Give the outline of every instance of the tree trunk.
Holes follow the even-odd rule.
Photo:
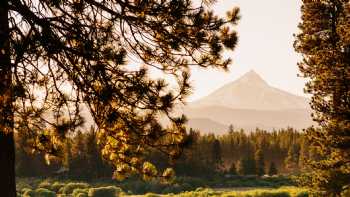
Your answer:
[[[14,124],[13,101],[14,101],[11,87],[12,81],[12,75],[10,57],[9,42],[10,38],[9,33],[8,10],[8,1],[4,0],[0,0],[0,196],[5,197],[16,197],[15,172],[15,156],[14,137],[13,128]]]

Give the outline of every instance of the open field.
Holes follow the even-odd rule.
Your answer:
[[[200,188],[194,191],[185,192],[173,195],[174,194],[160,195],[154,194],[150,194],[150,193],[143,196],[150,197],[162,197],[160,196],[168,197],[172,196],[177,197],[205,197],[209,196],[232,197],[307,197],[308,193],[306,189],[294,187],[282,187],[277,189],[271,188],[260,189],[258,188],[227,188],[223,190],[203,189]]]
[[[146,186],[142,186],[140,182],[134,182],[127,186],[104,181],[90,183],[82,182],[49,180],[33,179],[19,179],[17,186],[18,196],[27,197],[114,197],[116,196],[139,197],[143,196],[148,197],[168,197],[172,196],[177,197],[204,197],[211,196],[234,197],[301,197],[308,196],[307,190],[293,186],[271,187],[242,187],[212,188],[202,187],[195,188],[187,187],[188,188],[181,187],[180,189],[179,183],[165,186],[156,185],[156,184]],[[144,187],[145,192],[135,189],[139,187]],[[149,191],[161,191],[161,194],[155,194],[160,192],[146,193]],[[164,187],[166,188],[161,190],[153,187]],[[135,190],[128,190],[127,188]]]

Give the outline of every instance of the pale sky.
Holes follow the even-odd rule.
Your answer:
[[[285,90],[298,95],[303,95],[304,79],[297,77],[298,70],[296,64],[299,58],[298,54],[294,52],[293,45],[293,33],[298,32],[297,25],[300,20],[300,0],[218,0],[214,8],[218,14],[224,15],[226,11],[235,6],[239,6],[241,10],[241,19],[237,27],[239,38],[239,42],[235,51],[228,53],[233,60],[233,63],[230,68],[230,72],[216,71],[212,69],[207,70],[193,69],[192,76],[191,80],[194,87],[193,95],[189,98],[189,102],[195,100],[207,95],[218,88],[238,78],[242,75],[250,70],[254,70],[272,86]]]

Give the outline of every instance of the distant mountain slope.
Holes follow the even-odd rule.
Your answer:
[[[223,134],[227,132],[229,126],[227,125],[222,124],[206,118],[193,118],[188,121],[188,125],[190,128],[194,128],[198,130],[202,133],[208,133]]]
[[[216,106],[222,106],[235,109],[243,109],[266,110],[273,110],[296,109],[308,109],[308,99],[303,97],[297,96],[270,86],[254,71],[250,71],[240,78],[234,82],[230,83],[215,91],[211,94],[197,101],[190,104],[191,107]]]
[[[302,109],[280,110],[262,110],[240,109],[235,109],[227,108],[219,106],[207,106],[209,107],[193,108],[187,108],[183,111],[189,119],[189,127],[201,129],[206,132],[208,130],[214,131],[215,129],[219,132],[223,131],[222,130],[222,125],[226,125],[226,130],[230,124],[237,128],[242,128],[250,130],[253,130],[257,127],[270,130],[272,129],[285,128],[289,126],[298,129],[302,129],[311,126],[313,123],[310,115],[310,111]],[[198,120],[202,120],[200,119],[210,120],[210,121],[199,123]],[[196,124],[191,124],[191,120],[196,119]],[[218,123],[221,124],[220,127],[215,127]],[[211,129],[202,129],[206,126]],[[215,122],[216,123],[210,126],[211,122]],[[196,126],[200,124],[200,128]]]
[[[201,130],[206,133],[213,132],[219,134],[226,130],[231,123],[236,128],[241,128],[252,131],[257,127],[269,130],[289,127],[293,127],[297,129],[301,129],[306,128],[314,124],[311,117],[311,111],[308,103],[308,99],[304,97],[294,95],[285,91],[269,86],[256,72],[250,71],[237,80],[224,86],[207,96],[184,107],[179,107],[179,112],[185,113],[189,120],[188,126],[194,128]]]

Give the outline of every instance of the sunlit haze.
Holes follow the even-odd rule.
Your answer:
[[[297,68],[298,54],[294,52],[293,45],[294,39],[292,35],[298,31],[297,27],[300,17],[300,1],[267,0],[266,1],[246,0],[221,0],[216,3],[214,7],[216,13],[223,15],[230,9],[235,6],[241,7],[241,19],[237,27],[239,35],[239,43],[235,51],[228,53],[234,59],[229,72],[198,69],[193,69],[192,76],[192,83],[194,87],[193,93],[189,99],[190,101],[195,100],[209,94],[216,89],[238,78],[242,75],[250,70],[254,70],[272,86],[285,90],[298,95],[304,95],[303,91],[304,79],[297,77],[298,70]]]

